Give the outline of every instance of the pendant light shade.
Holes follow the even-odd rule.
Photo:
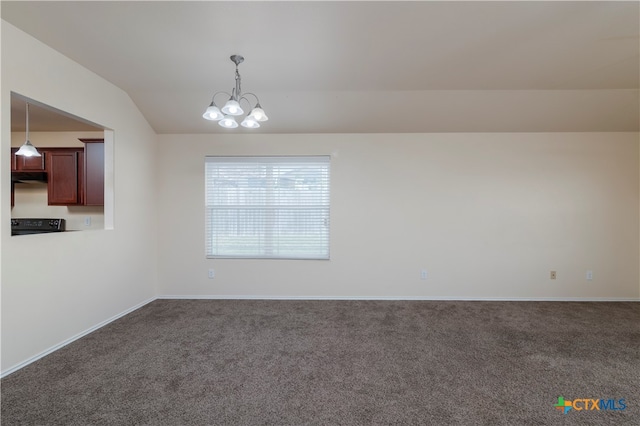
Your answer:
[[[225,105],[222,109],[222,113],[223,113],[227,115],[238,116],[244,114],[244,110],[240,107],[239,102],[233,99],[230,99]]]
[[[41,155],[37,150],[31,143],[28,139],[25,142],[19,149],[15,154],[15,155],[27,157],[41,157]]]
[[[263,109],[261,108],[259,104],[257,104],[255,108],[251,111],[250,116],[251,116],[257,121],[263,122],[268,120],[268,118]]]
[[[233,116],[227,115],[223,117],[223,119],[219,121],[219,125],[225,128],[237,128],[238,124]]]
[[[29,140],[29,105],[30,104],[26,103],[26,140],[16,153],[15,155],[19,156],[30,157],[41,157],[41,154],[37,150],[31,143]]]
[[[245,117],[241,124],[243,127],[248,128],[256,128],[260,127],[260,125],[258,121],[251,115]]]
[[[203,115],[203,118],[213,121],[221,120],[224,116],[218,107],[212,102]]]
[[[210,105],[203,114],[203,118],[208,120],[217,121],[219,125],[225,128],[238,128],[238,123],[234,117],[244,115],[245,111],[240,104],[243,100],[248,104],[250,113],[241,121],[241,126],[247,128],[252,129],[260,127],[260,122],[267,121],[268,118],[261,106],[258,97],[253,93],[249,93],[243,94],[241,90],[241,78],[237,66],[245,60],[241,55],[233,55],[229,58],[236,64],[235,77],[236,85],[231,94],[224,92],[218,92],[214,95]],[[228,100],[220,110],[214,102],[215,97],[222,94],[226,95]],[[246,95],[252,95],[255,99],[255,103],[253,107]]]

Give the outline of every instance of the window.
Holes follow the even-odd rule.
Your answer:
[[[329,259],[330,177],[330,160],[329,156],[253,157],[212,157],[205,158],[206,254],[207,258],[270,258],[293,259]]]

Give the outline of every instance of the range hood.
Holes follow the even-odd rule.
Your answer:
[[[11,174],[12,179],[12,183],[46,183],[48,179],[47,178],[47,173],[40,171],[12,171]]]

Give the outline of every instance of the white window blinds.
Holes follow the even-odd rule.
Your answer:
[[[207,258],[273,258],[296,259],[329,259],[330,177],[330,156],[290,157],[221,157],[209,156],[205,158],[206,254]]]

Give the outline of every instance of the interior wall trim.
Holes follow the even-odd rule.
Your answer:
[[[155,296],[136,305],[101,322],[61,342],[11,367],[0,373],[0,378],[4,378],[14,372],[19,370],[53,352],[79,339],[132,312],[156,300]]]
[[[640,298],[623,298],[601,297],[521,297],[517,298],[495,297],[480,297],[476,298],[470,297],[411,296],[283,296],[261,295],[161,295],[156,299],[208,299],[261,300],[375,300],[404,301],[406,300],[427,301],[529,301],[570,302],[640,302]]]

